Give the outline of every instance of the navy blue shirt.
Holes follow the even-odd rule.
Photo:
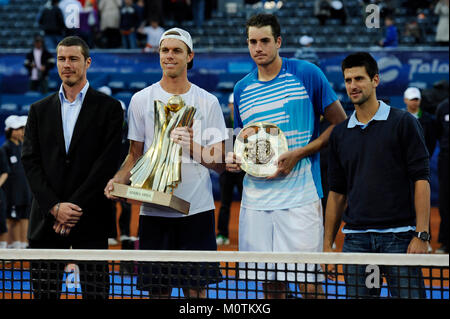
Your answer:
[[[390,107],[381,101],[379,111],[365,127],[351,124],[355,119],[354,115],[335,127],[330,137],[328,172],[330,190],[347,196],[348,204],[343,217],[346,229],[360,230],[373,229],[382,229],[415,225],[414,190],[414,183],[418,180],[430,180],[429,155],[424,141],[423,132],[417,120],[410,114],[402,110]],[[379,116],[382,112],[386,116]]]

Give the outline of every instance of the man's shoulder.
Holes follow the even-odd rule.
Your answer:
[[[292,73],[296,75],[303,75],[307,74],[311,72],[316,72],[318,68],[316,65],[308,61],[299,59],[291,58],[284,58],[284,64],[285,62],[287,72]]]
[[[55,103],[55,101],[58,101],[57,95],[58,97],[58,92],[56,92],[54,93],[49,95],[37,101],[32,104],[32,107],[37,108],[46,107],[47,105]]]
[[[161,89],[161,86],[159,85],[159,81],[158,81],[138,91],[133,94],[133,98],[137,98],[141,99],[149,96],[149,93],[153,92],[153,91]]]
[[[337,124],[336,125],[333,129],[332,131],[332,135],[341,134],[345,132],[346,132],[350,118],[350,115],[348,118],[343,121]]]
[[[210,101],[214,101],[218,99],[217,98],[215,95],[200,87],[195,84],[192,84],[192,94],[199,96]]]

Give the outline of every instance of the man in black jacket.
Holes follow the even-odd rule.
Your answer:
[[[22,156],[22,160],[31,189],[34,197],[31,210],[28,239],[30,248],[47,249],[107,249],[110,212],[110,202],[103,196],[103,187],[117,168],[119,160],[123,118],[123,111],[120,102],[91,88],[87,79],[87,70],[91,63],[88,45],[79,37],[67,37],[57,45],[57,65],[62,84],[59,91],[31,105],[25,132]],[[57,264],[33,265],[33,291],[35,298],[58,298],[61,287],[62,274],[57,272]],[[107,298],[109,290],[109,276],[106,265],[98,264],[94,267],[80,265],[80,275],[83,298]],[[46,280],[48,267],[50,280]],[[38,272],[43,268],[44,274]]]
[[[46,48],[44,44],[43,38],[40,36],[36,36],[34,40],[34,46],[32,50],[27,54],[23,65],[27,68],[30,78],[30,91],[39,91],[42,93],[47,93],[48,87],[48,76],[49,72],[55,65],[55,60],[53,56]]]

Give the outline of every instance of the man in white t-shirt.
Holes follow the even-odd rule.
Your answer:
[[[178,28],[173,28],[163,33],[160,42],[160,64],[163,72],[162,80],[138,92],[132,97],[129,108],[129,130],[130,150],[121,168],[108,183],[105,189],[105,195],[111,199],[118,199],[110,194],[114,182],[125,184],[130,183],[130,171],[138,159],[145,153],[152,143],[154,130],[154,101],[159,100],[166,103],[172,95],[180,95],[187,105],[196,107],[193,127],[176,127],[170,135],[174,142],[181,145],[183,149],[182,168],[182,181],[174,191],[174,195],[190,203],[190,210],[187,216],[169,209],[151,207],[146,204],[142,204],[140,214],[139,241],[140,249],[151,250],[216,250],[214,204],[209,168],[221,173],[225,168],[224,159],[224,141],[227,137],[226,128],[222,112],[217,98],[189,81],[187,77],[187,70],[192,67],[194,54],[191,37],[188,32]],[[171,269],[153,266],[151,270],[142,268],[142,277],[140,281],[141,289],[160,296],[169,296],[172,287],[182,286],[185,293],[192,297],[205,297],[204,285],[220,281],[221,277],[218,267],[201,265],[195,269],[172,267],[173,279],[167,276]],[[178,277],[177,271],[181,271],[183,278]]]

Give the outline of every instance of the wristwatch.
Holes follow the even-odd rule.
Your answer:
[[[431,237],[431,236],[428,232],[424,231],[425,232],[414,232],[414,236],[415,236],[423,241],[430,241]]]

